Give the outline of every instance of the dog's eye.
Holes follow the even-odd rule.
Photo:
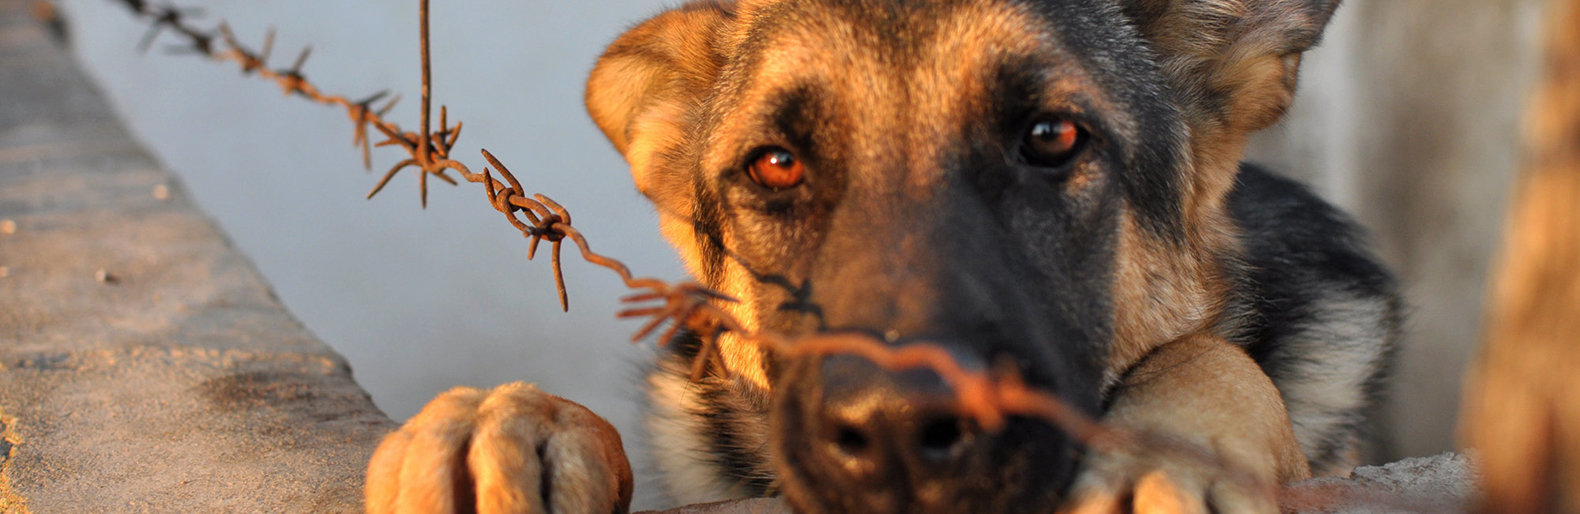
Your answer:
[[[753,181],[769,189],[780,190],[791,188],[801,184],[804,179],[805,170],[800,160],[787,149],[776,147],[771,147],[759,152],[757,156],[749,166],[748,173]]]
[[[1040,120],[1032,124],[1026,133],[1022,148],[1022,152],[1028,163],[1036,166],[1054,168],[1061,167],[1071,162],[1082,149],[1088,136],[1085,130],[1076,123],[1067,119],[1051,118]]]

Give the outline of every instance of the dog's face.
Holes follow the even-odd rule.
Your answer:
[[[968,367],[1012,366],[1029,382],[1095,415],[1104,382],[1154,345],[1214,325],[1223,292],[1220,267],[1235,251],[1222,208],[1246,133],[1274,121],[1288,103],[1299,52],[1312,44],[1336,0],[1271,0],[1250,8],[1235,0],[898,1],[809,0],[695,4],[673,10],[634,28],[608,49],[589,82],[588,105],[595,119],[630,162],[637,186],[658,206],[664,229],[700,281],[742,301],[727,307],[750,328],[803,336],[856,333],[903,345],[923,341],[946,348]],[[948,389],[930,372],[887,372],[854,358],[782,359],[726,335],[722,347],[728,371],[774,394],[774,451],[784,493],[801,510],[937,512],[1051,510],[1074,471],[1077,453],[1074,443],[1044,424],[1021,419],[1000,432],[984,433],[950,411]]]

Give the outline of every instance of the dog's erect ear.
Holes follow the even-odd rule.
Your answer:
[[[1190,150],[1193,156],[1192,192],[1187,199],[1187,214],[1213,216],[1221,212],[1222,203],[1233,186],[1249,134],[1279,121],[1293,100],[1302,53],[1315,45],[1341,0],[1120,0],[1127,14],[1156,52],[1161,69],[1176,97],[1190,130]]]
[[[655,157],[679,144],[683,135],[684,126],[699,100],[712,87],[724,58],[721,43],[733,20],[730,4],[719,2],[695,2],[665,12],[629,30],[609,46],[592,71],[586,89],[586,104],[591,117],[630,164],[637,187],[647,193]]]
[[[1340,0],[1126,0],[1126,10],[1154,48],[1169,79],[1200,108],[1212,109],[1220,120],[1231,128],[1252,131],[1276,122],[1292,100],[1301,54],[1316,44]]]
[[[1230,137],[1240,136],[1275,123],[1290,105],[1296,83],[1301,54],[1316,44],[1340,0],[1123,0],[1127,12],[1156,51],[1164,72],[1178,92],[1184,95],[1186,114],[1198,135],[1203,127]]]

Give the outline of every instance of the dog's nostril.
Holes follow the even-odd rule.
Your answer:
[[[964,427],[964,421],[958,417],[948,416],[933,419],[925,423],[921,429],[919,441],[920,449],[924,458],[935,460],[941,460],[951,457],[957,449],[961,447],[969,435]]]
[[[849,456],[855,457],[863,454],[867,449],[870,443],[868,437],[860,430],[854,427],[848,426],[843,426],[836,433],[835,442],[840,451]]]

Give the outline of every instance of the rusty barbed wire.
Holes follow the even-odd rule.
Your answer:
[[[269,69],[275,31],[269,30],[260,51],[249,50],[222,21],[212,33],[193,26],[190,21],[201,10],[151,4],[145,0],[117,0],[151,24],[139,47],[145,50],[166,30],[185,40],[169,50],[235,63],[243,74],[275,82],[285,94],[344,109],[353,125],[353,144],[361,148],[364,168],[371,168],[371,146],[400,148],[408,155],[384,173],[366,197],[378,195],[396,175],[410,167],[418,174],[419,202],[426,209],[429,176],[457,186],[453,171],[466,182],[482,184],[488,204],[529,241],[528,260],[534,260],[541,241],[551,243],[551,266],[561,307],[568,311],[568,298],[562,270],[562,245],[569,238],[585,262],[613,271],[633,293],[620,300],[629,307],[616,314],[621,319],[648,319],[631,339],[637,343],[667,324],[656,344],[666,346],[680,330],[689,329],[702,343],[693,362],[692,381],[701,380],[711,365],[727,374],[718,345],[726,332],[776,355],[799,356],[854,355],[892,371],[926,368],[936,373],[956,391],[956,408],[988,431],[1002,428],[1010,415],[1044,420],[1096,451],[1120,451],[1127,448],[1181,456],[1225,471],[1232,479],[1257,487],[1274,487],[1235,467],[1199,445],[1166,435],[1103,425],[1052,394],[1027,386],[1014,366],[1004,365],[981,371],[967,369],[940,347],[923,343],[894,348],[866,335],[820,334],[793,340],[781,334],[750,329],[714,302],[734,302],[735,298],[694,283],[672,283],[655,278],[635,276],[623,262],[593,251],[584,235],[573,226],[569,210],[543,194],[528,194],[519,179],[487,149],[480,151],[488,164],[478,173],[450,156],[463,127],[461,121],[450,127],[446,107],[440,106],[438,131],[430,127],[432,103],[428,0],[420,0],[420,46],[422,73],[421,132],[407,131],[385,117],[401,98],[385,90],[357,100],[320,91],[303,73],[312,48],[304,48],[288,69]],[[370,126],[386,138],[373,144],[367,133]]]
[[[371,146],[396,146],[409,156],[389,169],[366,196],[370,198],[380,193],[399,172],[412,167],[419,175],[419,199],[425,208],[430,175],[453,185],[459,183],[446,173],[453,170],[468,182],[483,184],[488,203],[529,240],[528,260],[534,259],[540,242],[550,242],[553,272],[562,309],[569,309],[560,252],[565,238],[575,243],[584,261],[614,271],[629,289],[637,291],[621,301],[634,306],[616,314],[621,318],[646,318],[650,320],[631,338],[636,343],[663,325],[670,325],[657,341],[666,345],[680,329],[690,329],[703,342],[692,371],[694,380],[702,377],[708,365],[719,364],[718,340],[725,333],[734,333],[743,340],[782,355],[854,354],[890,370],[930,368],[956,389],[960,409],[989,431],[1003,427],[1007,413],[1044,419],[1091,446],[1109,447],[1138,439],[1127,432],[1103,426],[1052,395],[1028,388],[1013,369],[1002,368],[989,372],[966,370],[940,347],[924,344],[893,348],[862,335],[820,336],[796,343],[779,334],[750,330],[713,301],[733,302],[733,298],[694,283],[672,284],[656,278],[637,278],[623,262],[594,252],[583,234],[573,226],[569,210],[543,194],[528,195],[518,178],[487,149],[481,151],[489,165],[479,174],[449,155],[461,132],[462,122],[449,126],[447,108],[440,106],[439,131],[431,130],[431,72],[428,0],[420,0],[422,87],[422,132],[408,132],[384,116],[399,100],[398,96],[375,110],[374,104],[390,94],[383,90],[355,102],[342,95],[325,94],[307,79],[303,70],[311,49],[305,47],[289,69],[273,70],[267,64],[273,49],[274,31],[269,31],[259,52],[245,47],[226,23],[217,25],[217,35],[194,27],[187,21],[201,10],[150,4],[143,0],[119,0],[136,14],[149,18],[151,28],[138,48],[146,49],[165,28],[187,39],[178,50],[236,63],[244,75],[255,75],[278,84],[286,94],[345,109],[354,126],[353,143],[362,147],[365,167],[372,161],[367,129],[370,125],[387,138]],[[636,305],[658,301],[659,305]]]
[[[703,342],[693,377],[698,379],[717,356],[718,337],[728,332],[777,354],[802,355],[855,354],[890,369],[931,368],[961,391],[962,407],[986,428],[1002,427],[1005,413],[1034,414],[1088,440],[1116,439],[1116,434],[1075,411],[1055,397],[1028,389],[1013,372],[984,373],[966,370],[940,348],[928,345],[914,345],[896,349],[859,336],[816,337],[800,345],[778,334],[750,330],[713,301],[734,302],[733,298],[694,283],[673,284],[656,278],[636,277],[623,262],[593,251],[566,208],[543,194],[527,194],[520,180],[491,151],[481,150],[488,164],[480,173],[451,158],[451,151],[461,133],[463,123],[449,124],[447,109],[441,105],[438,131],[431,130],[431,69],[428,0],[420,0],[419,16],[422,77],[422,132],[409,132],[384,117],[399,97],[376,109],[373,105],[390,94],[384,90],[359,100],[321,92],[303,73],[311,48],[304,48],[289,68],[274,70],[267,65],[274,47],[274,31],[268,31],[260,50],[255,51],[242,44],[229,26],[221,21],[213,33],[194,27],[189,20],[201,10],[151,4],[143,0],[118,0],[135,13],[148,19],[151,28],[138,48],[146,48],[166,29],[186,39],[177,49],[236,64],[244,74],[275,82],[285,94],[345,109],[354,126],[353,143],[362,147],[365,167],[372,161],[367,128],[371,126],[387,138],[371,146],[393,146],[404,150],[408,156],[386,171],[367,196],[377,196],[398,173],[412,167],[419,175],[419,199],[426,206],[428,176],[456,185],[452,170],[468,182],[483,184],[488,204],[503,215],[508,223],[529,239],[528,260],[534,259],[541,241],[550,242],[556,286],[562,308],[569,308],[562,270],[562,245],[567,238],[574,243],[584,261],[614,271],[634,293],[621,301],[633,306],[616,314],[621,318],[648,318],[632,339],[641,341],[663,325],[670,325],[657,341],[665,345],[680,329],[691,329]]]

